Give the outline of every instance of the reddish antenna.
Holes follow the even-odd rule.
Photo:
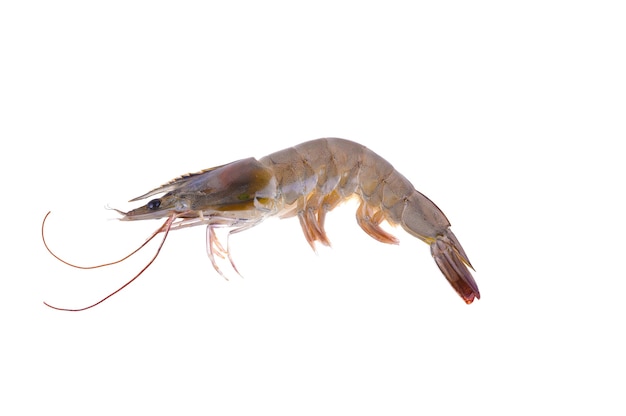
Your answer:
[[[76,312],[86,310],[96,306],[113,296],[129,285],[141,275],[157,258],[164,244],[173,223],[177,217],[176,214],[172,214],[147,240],[131,253],[120,259],[115,261],[92,266],[80,266],[69,262],[61,258],[50,249],[45,239],[44,226],[47,219],[51,212],[49,211],[44,217],[41,230],[43,243],[47,251],[55,258],[61,262],[69,266],[80,269],[93,269],[117,264],[127,259],[139,251],[149,243],[159,233],[164,232],[164,236],[154,255],[148,263],[132,278],[123,285],[100,300],[88,306],[81,308],[64,308],[53,306],[46,302],[42,302],[47,306],[56,310]]]

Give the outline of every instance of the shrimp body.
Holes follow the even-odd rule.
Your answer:
[[[180,177],[131,201],[139,200],[164,193],[160,198],[150,200],[146,205],[122,214],[122,220],[135,220],[168,218],[167,223],[156,232],[207,224],[207,252],[215,269],[222,274],[214,257],[228,257],[235,270],[228,246],[224,247],[216,238],[215,228],[230,227],[229,235],[253,227],[272,215],[282,218],[297,216],[307,241],[315,249],[315,242],[330,245],[324,227],[325,215],[343,201],[355,197],[361,202],[356,213],[357,222],[366,233],[377,240],[386,243],[397,244],[399,240],[379,227],[383,221],[400,226],[409,233],[430,245],[432,255],[441,271],[455,290],[468,304],[481,295],[468,267],[472,267],[462,247],[450,229],[450,223],[441,210],[429,199],[415,189],[411,183],[384,159],[363,145],[339,138],[324,138],[306,142],[271,154],[258,160],[250,158]]]

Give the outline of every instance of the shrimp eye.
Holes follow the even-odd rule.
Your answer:
[[[158,209],[161,203],[160,199],[154,199],[150,201],[149,201],[147,205],[147,208],[151,210],[155,210]]]

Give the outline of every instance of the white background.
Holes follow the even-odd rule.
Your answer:
[[[625,414],[625,390],[624,154],[626,95],[626,15],[617,1],[403,2],[228,2],[22,2],[0,5],[0,136],[2,140],[2,274],[0,278],[0,414],[105,414],[432,414]],[[244,278],[221,279],[204,254],[204,228],[172,232],[158,260],[140,279],[104,304],[80,314],[46,309],[42,301],[65,307],[85,307],[126,282],[149,259],[156,246],[123,264],[93,271],[73,270],[45,252],[40,235],[41,219],[51,209],[46,231],[49,243],[62,257],[83,265],[118,259],[144,240],[159,223],[121,223],[105,205],[127,210],[131,199],[179,175],[250,156],[259,157],[306,140],[327,136],[343,137],[360,142],[382,155],[443,209],[473,263],[483,299],[467,307],[440,274],[425,245],[396,229],[401,246],[386,246],[366,236],[354,221],[354,204],[345,205],[329,215],[327,229],[334,247],[311,252],[295,220],[270,220],[231,239],[234,258]]]

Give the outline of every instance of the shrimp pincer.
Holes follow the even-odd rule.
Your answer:
[[[481,296],[469,268],[473,269],[468,257],[450,228],[450,223],[441,210],[429,199],[415,189],[411,183],[384,159],[363,145],[339,138],[324,138],[306,142],[271,154],[260,159],[249,158],[179,177],[130,201],[136,201],[162,195],[151,199],[144,205],[126,212],[116,210],[124,221],[155,219],[165,219],[164,223],[154,232],[148,241],[160,233],[165,233],[163,239],[151,261],[125,285],[98,302],[85,308],[63,310],[84,310],[104,301],[141,275],[159,254],[169,231],[202,225],[207,225],[206,239],[207,253],[215,270],[225,277],[215,258],[229,259],[232,269],[237,270],[231,256],[228,242],[230,235],[254,227],[267,218],[275,216],[280,218],[297,217],[307,242],[314,250],[316,243],[330,245],[324,226],[326,214],[341,203],[355,197],[359,203],[356,215],[357,223],[370,236],[383,243],[398,244],[398,239],[381,228],[381,223],[385,221],[394,226],[400,225],[406,232],[430,245],[431,254],[440,270],[453,288],[468,305]],[[214,231],[219,228],[228,228],[226,245],[222,245]],[[147,242],[123,259],[94,267],[110,265],[124,260],[142,248]],[[75,267],[54,254],[46,247],[58,260]]]

